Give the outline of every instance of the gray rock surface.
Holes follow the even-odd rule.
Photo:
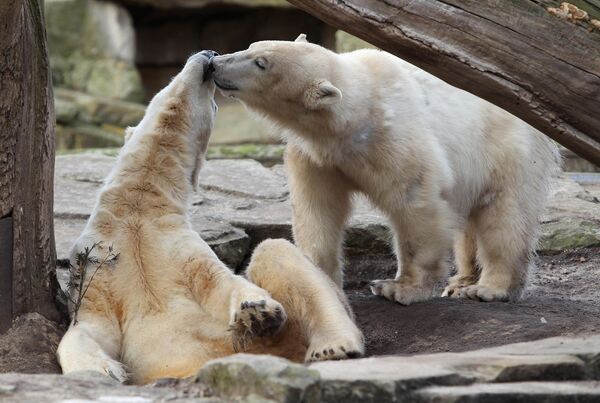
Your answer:
[[[227,258],[231,264],[241,262],[240,257],[250,252],[244,245],[251,248],[264,239],[271,237],[291,237],[291,211],[286,180],[281,166],[267,168],[252,160],[215,160],[207,162],[201,176],[201,190],[194,196],[192,210],[194,226],[204,237],[210,232],[213,244],[220,243],[224,249],[229,241],[221,239],[217,233],[216,225],[223,230],[223,236],[228,239],[232,233],[239,234],[232,241],[238,242],[237,257]],[[55,188],[55,215],[57,219],[56,239],[59,259],[63,260],[83,223],[77,220],[86,220],[93,207],[98,189],[114,163],[114,158],[101,155],[82,154],[58,157],[56,163]],[[539,252],[551,252],[600,244],[600,204],[596,196],[574,181],[564,176],[553,181],[553,192],[543,221]],[[346,249],[349,254],[376,253],[390,253],[389,241],[391,237],[384,217],[362,197],[356,197],[355,211],[349,224],[346,239]],[[249,237],[248,241],[239,242],[244,233]]]
[[[309,402],[318,402],[320,397],[319,373],[302,365],[292,363],[282,358],[261,355],[237,354],[221,359],[212,361],[206,364],[198,374],[197,381],[209,387],[215,395],[223,398],[236,400],[247,398],[284,403]]]
[[[529,382],[494,384],[478,384],[466,386],[450,387],[433,387],[427,388],[405,399],[398,400],[398,402],[425,403],[471,403],[490,402],[523,403],[571,403],[596,402],[600,401],[600,382],[594,381],[568,382],[563,383],[547,382]]]
[[[79,403],[98,402],[127,403],[179,402],[217,403],[225,401],[220,399],[205,397],[205,392],[202,386],[190,383],[178,388],[164,387],[155,387],[125,386],[99,373],[85,371],[68,375],[27,375],[19,373],[12,373],[0,374],[0,402],[38,403],[43,402]]]
[[[157,402],[170,401],[231,402],[343,402],[348,403],[427,402],[600,402],[600,373],[594,370],[600,356],[600,335],[583,338],[556,338],[456,354],[445,353],[402,357],[375,357],[362,359],[316,363],[307,366],[293,363],[284,359],[270,356],[239,354],[209,362],[201,369],[196,377],[185,380],[160,380],[149,386],[123,386],[99,373],[83,372],[64,376],[48,375],[0,374],[0,401],[38,402],[70,401]]]
[[[134,64],[135,44],[135,36],[132,19],[125,8],[113,2],[92,0],[46,0],[45,5],[45,16],[54,86],[61,86],[111,98],[138,101],[143,100],[143,90],[140,76]]]

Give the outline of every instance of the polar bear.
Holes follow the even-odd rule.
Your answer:
[[[352,194],[362,193],[387,216],[394,231],[398,268],[396,278],[371,282],[371,292],[402,304],[431,299],[435,283],[446,274],[446,258],[453,242],[458,273],[450,279],[442,295],[488,301],[517,299],[525,286],[550,177],[558,165],[556,147],[542,134],[498,107],[454,87],[383,51],[368,49],[339,54],[307,41],[304,34],[295,41],[265,41],[254,43],[246,50],[214,58],[211,67],[216,85],[224,95],[237,99],[281,127],[286,145],[285,163],[290,182],[295,242],[314,263],[328,273],[338,286],[342,285],[341,265],[343,228],[350,214]]]
[[[71,323],[56,352],[64,374],[79,370],[93,370],[105,373],[118,380],[144,384],[160,378],[192,376],[208,360],[231,354],[238,350],[279,355],[297,361],[313,361],[357,357],[364,353],[363,337],[353,320],[353,315],[342,292],[292,244],[283,240],[266,240],[257,247],[251,259],[245,278],[232,273],[191,227],[188,215],[188,206],[205,153],[216,110],[213,82],[205,79],[212,52],[204,51],[190,58],[180,74],[152,99],[140,124],[129,131],[128,138],[111,173],[107,178],[85,229],[73,248],[72,264],[77,265],[77,257],[86,247],[93,252],[83,283],[87,289],[77,315],[78,321]],[[104,255],[110,251],[118,257],[96,271]]]

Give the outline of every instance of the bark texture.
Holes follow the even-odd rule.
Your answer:
[[[53,98],[42,10],[39,0],[1,0],[0,5],[0,217],[12,217],[12,302],[10,309],[12,318],[24,312],[39,312],[51,319],[57,318],[52,292],[55,279],[55,250],[53,224],[54,121]]]
[[[531,0],[419,0],[288,0],[294,4],[334,27],[344,30],[396,55],[454,85],[491,102],[512,113],[587,160],[600,166],[600,30],[589,30],[590,24],[582,25],[555,17],[545,9],[549,6],[557,6],[561,1]],[[600,0],[579,0],[572,2],[588,12],[591,18],[600,19]]]

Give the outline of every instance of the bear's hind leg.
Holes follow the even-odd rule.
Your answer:
[[[306,349],[305,361],[314,361],[360,357],[364,352],[364,344],[363,335],[354,322],[351,309],[342,290],[322,271],[311,263],[296,246],[285,240],[266,240],[257,247],[252,257],[247,273],[248,278],[254,283],[270,292],[272,296],[283,305],[287,313],[289,326],[297,326],[301,334],[288,334],[287,338],[293,338],[292,342],[303,341]]]
[[[477,259],[481,267],[481,273],[479,281],[474,285],[468,286],[461,290],[462,296],[472,299],[484,301],[504,301],[515,300],[519,298],[526,284],[527,276],[534,247],[538,225],[536,212],[527,212],[523,204],[509,194],[504,194],[478,212],[476,224],[477,228]]]
[[[125,382],[128,376],[123,364],[117,360],[121,347],[121,333],[117,324],[108,319],[96,314],[85,313],[81,315],[77,324],[71,324],[68,330],[62,338],[57,350],[58,360],[64,374],[79,371],[88,370],[100,372],[120,382]]]
[[[454,245],[455,262],[457,271],[455,275],[449,278],[447,287],[444,289],[442,297],[452,297],[456,298],[461,296],[459,292],[460,289],[477,283],[480,274],[478,269],[476,257],[477,251],[475,225],[471,218],[467,224],[464,230],[457,234]]]
[[[392,218],[392,223],[396,233],[396,253],[398,257],[398,269],[395,279],[375,280],[370,285],[372,293],[404,305],[430,299],[433,295],[435,285],[446,273],[446,264],[445,259],[451,247],[453,232],[455,224],[454,215],[445,201],[440,199],[426,203],[419,208],[413,208]]]

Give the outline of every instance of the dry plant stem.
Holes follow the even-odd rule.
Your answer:
[[[100,269],[113,263],[118,258],[118,254],[114,254],[112,246],[109,247],[106,256],[101,260],[90,256],[93,250],[101,244],[101,242],[97,242],[90,247],[86,247],[84,251],[77,254],[77,267],[70,266],[71,275],[71,279],[68,285],[69,291],[69,300],[74,304],[73,315],[73,325],[78,324],[77,316],[84,297],[95,276]],[[97,265],[88,282],[85,284],[87,269],[89,264],[97,264]],[[77,294],[77,298],[75,301],[71,296],[71,291],[74,287],[78,287]],[[76,284],[76,280],[80,281]]]

